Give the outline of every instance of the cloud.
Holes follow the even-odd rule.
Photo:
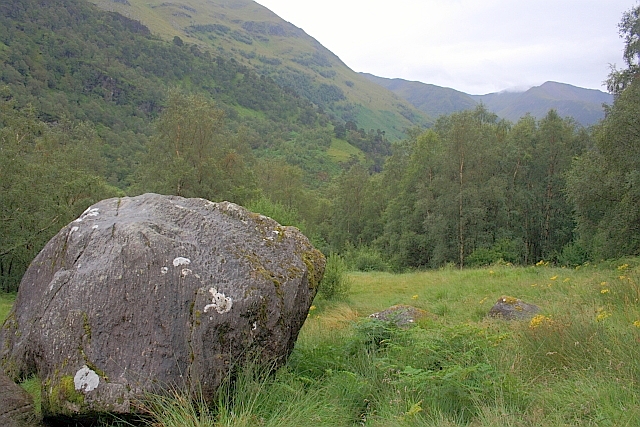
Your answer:
[[[339,56],[346,64],[355,70],[392,78],[397,77],[450,87],[470,93],[487,93],[515,86],[530,86],[552,80],[590,88],[602,89],[601,83],[607,76],[611,62],[621,64],[623,41],[619,38],[617,25],[625,11],[634,6],[627,0],[531,0],[524,2],[509,0],[423,0],[367,1],[307,0],[303,2],[288,0],[260,0],[259,2],[301,28]]]

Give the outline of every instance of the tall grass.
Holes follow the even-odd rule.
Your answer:
[[[640,357],[640,260],[632,259],[598,266],[587,265],[571,268],[495,266],[461,271],[453,269],[402,274],[380,273],[350,273],[351,290],[341,301],[320,299],[315,302],[287,364],[275,372],[250,364],[238,373],[233,385],[227,384],[210,403],[177,394],[168,398],[152,397],[146,406],[152,417],[150,426],[175,426],[375,426],[636,426],[640,417]],[[534,319],[512,322],[486,318],[489,308],[503,295],[513,296],[538,305],[542,311]],[[410,304],[431,313],[407,329],[367,318],[369,314],[396,304]]]

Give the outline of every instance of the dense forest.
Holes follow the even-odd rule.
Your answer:
[[[625,69],[611,71],[608,89],[616,96],[603,121],[588,130],[551,110],[541,121],[527,116],[515,123],[502,120],[482,107],[439,118],[430,129],[408,129],[404,140],[390,144],[383,129],[367,130],[324,111],[318,105],[245,66],[181,40],[164,41],[151,34],[145,26],[114,13],[103,12],[83,0],[11,0],[0,3],[0,291],[15,291],[26,266],[59,229],[101,198],[153,192],[236,202],[302,229],[324,253],[341,253],[354,269],[380,269],[435,268],[450,264],[462,267],[504,262],[527,265],[542,261],[574,266],[590,260],[640,254],[640,83],[637,79],[640,48],[637,44],[640,6],[625,14],[619,28],[626,41]],[[336,142],[348,143],[362,154],[339,162],[329,154]]]

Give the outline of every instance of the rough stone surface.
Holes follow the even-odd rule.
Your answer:
[[[40,425],[38,418],[35,413],[31,396],[4,374],[0,373],[0,426],[5,427],[30,427]]]
[[[35,373],[43,381],[43,415],[72,415],[108,411],[126,414],[134,410],[134,401],[148,391],[157,392],[173,387],[200,385],[206,398],[210,398],[235,363],[250,355],[262,362],[284,362],[291,351],[315,294],[325,266],[325,259],[296,228],[281,226],[271,219],[228,202],[214,203],[205,200],[147,194],[138,197],[107,199],[89,208],[76,220],[62,229],[37,256],[23,278],[13,310],[0,331],[0,360],[4,371],[15,380]]]
[[[489,317],[500,318],[507,320],[523,320],[532,318],[540,310],[536,305],[530,304],[516,298],[508,296],[501,296],[490,310],[488,314]]]
[[[412,325],[418,320],[427,316],[428,314],[426,311],[409,305],[394,305],[383,311],[374,313],[368,316],[371,318],[386,321],[390,321],[394,323],[398,326],[404,327]]]

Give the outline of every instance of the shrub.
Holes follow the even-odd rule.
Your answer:
[[[252,201],[246,206],[248,210],[262,214],[271,218],[283,225],[290,225],[295,226],[302,230],[304,228],[299,219],[297,211],[293,208],[288,207],[278,202],[273,202],[268,198],[263,196]]]
[[[589,261],[589,256],[587,252],[578,242],[573,242],[568,244],[563,247],[562,251],[558,257],[558,262],[560,265],[573,267],[584,264],[585,262]]]
[[[323,278],[320,284],[318,292],[322,297],[328,300],[343,299],[348,294],[351,284],[350,280],[347,276],[347,269],[346,264],[343,258],[336,254],[332,253],[327,257],[327,261]]]
[[[520,263],[522,260],[522,256],[523,250],[522,243],[517,240],[501,239],[494,244],[491,248],[478,248],[469,255],[466,260],[466,265],[469,267],[478,267],[490,265],[498,263],[502,261],[514,264]]]
[[[502,259],[502,253],[494,249],[484,248],[478,248],[471,253],[466,259],[466,263],[468,267],[477,267],[486,266],[494,264]]]
[[[368,272],[369,271],[389,271],[389,266],[380,253],[375,249],[365,246],[361,246],[359,247],[354,247],[348,248],[345,254],[345,258],[347,266],[351,270]]]

